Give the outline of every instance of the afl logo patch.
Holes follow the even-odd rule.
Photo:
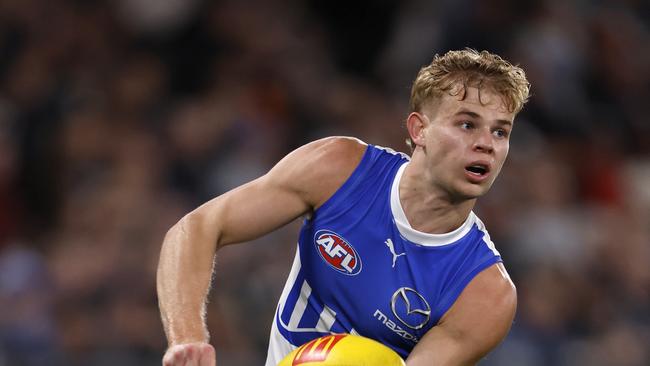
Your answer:
[[[323,260],[330,266],[339,272],[348,275],[355,275],[359,273],[362,267],[361,258],[353,247],[343,238],[334,232],[327,230],[319,230],[315,235],[314,240],[317,250]]]

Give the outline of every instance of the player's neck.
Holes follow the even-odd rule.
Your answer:
[[[466,220],[475,204],[476,199],[454,200],[449,193],[439,188],[433,187],[427,184],[427,180],[414,174],[415,167],[407,167],[400,181],[399,194],[399,199],[407,219],[412,228],[419,231],[432,234],[442,234],[450,232],[461,226]]]

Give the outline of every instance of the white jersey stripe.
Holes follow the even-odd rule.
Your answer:
[[[476,221],[477,226],[482,233],[483,231],[484,237],[483,235],[483,240],[491,251],[497,256],[501,256],[499,252],[496,248],[483,222],[482,222],[477,216]]]
[[[299,323],[303,316],[308,304],[308,299],[311,294],[312,289],[306,281],[304,281],[301,288],[299,297],[296,304],[293,309],[289,323],[287,327],[290,330],[297,330]]]
[[[320,314],[319,320],[316,326],[316,330],[319,332],[329,332],[333,325],[336,320],[336,312],[330,308],[326,304]]]

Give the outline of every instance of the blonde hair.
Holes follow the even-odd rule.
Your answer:
[[[482,87],[487,87],[502,96],[505,106],[509,112],[518,113],[523,107],[529,97],[530,85],[523,70],[498,56],[487,51],[479,52],[473,49],[467,48],[463,50],[450,51],[441,56],[436,54],[430,64],[420,69],[412,87],[409,106],[411,112],[421,112],[423,106],[442,97],[443,93],[454,95],[461,92],[464,100],[467,87],[477,87],[480,91]],[[462,86],[457,91],[455,87],[458,83]]]

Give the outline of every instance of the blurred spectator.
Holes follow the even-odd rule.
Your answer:
[[[52,281],[48,277],[45,261],[41,254],[21,244],[14,243],[0,251],[0,306],[3,310],[0,314],[0,363],[10,365],[23,365],[54,364],[59,361],[59,352],[58,337],[60,333],[56,326],[53,304],[55,297]]]

